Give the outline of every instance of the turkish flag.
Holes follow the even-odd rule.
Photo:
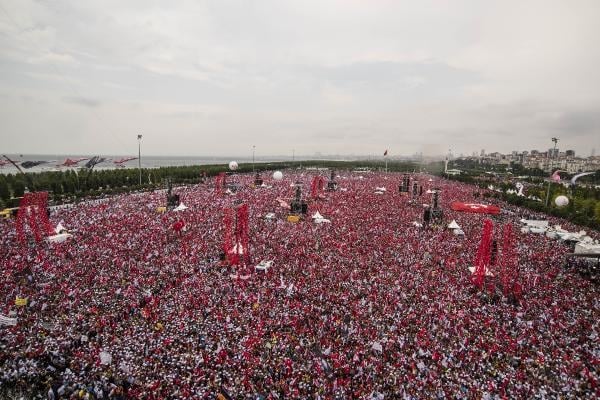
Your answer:
[[[498,206],[472,203],[453,202],[451,205],[452,210],[459,211],[477,213],[493,214],[495,215],[500,213],[500,209]]]

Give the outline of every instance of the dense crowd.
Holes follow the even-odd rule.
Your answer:
[[[273,187],[252,189],[248,185],[234,195],[218,193],[210,184],[175,188],[188,210],[158,214],[157,208],[165,204],[165,191],[124,195],[52,211],[50,218],[54,226],[60,221],[74,236],[64,243],[18,245],[13,219],[0,222],[2,277],[0,281],[0,314],[17,316],[18,325],[0,327],[0,386],[31,389],[49,399],[189,399],[308,399],[533,398],[590,398],[600,396],[598,385],[600,299],[597,285],[564,266],[568,245],[543,236],[519,233],[518,221],[525,212],[498,202],[504,211],[498,216],[453,212],[448,205],[453,201],[475,201],[474,187],[423,175],[412,175],[426,190],[419,197],[398,194],[401,175],[377,173],[363,174],[341,173],[338,189],[309,202],[309,216],[298,224],[286,221],[287,212],[277,199],[291,200],[294,182],[302,181],[306,195],[313,175],[288,172],[282,181],[267,182]],[[488,277],[483,291],[472,285],[468,268],[473,263],[485,218],[492,218],[499,242],[505,223],[514,223],[522,297],[512,302],[502,296],[496,277]],[[249,205],[250,248],[247,266],[228,266],[222,259],[223,209],[241,201]],[[423,203],[432,203],[427,188],[441,188],[440,204],[445,214],[442,226],[417,227],[423,218]],[[454,218],[466,235],[457,236],[445,227]],[[274,260],[268,272],[256,272],[253,266],[264,260]],[[310,215],[317,210],[332,223],[313,224]],[[250,185],[252,177],[240,175],[229,179]],[[28,298],[27,306],[15,306],[16,297]],[[173,223],[184,220],[185,228],[175,233]],[[276,215],[275,221],[263,218],[270,211]],[[384,194],[374,192],[376,187],[386,187]],[[573,229],[565,221],[550,221]]]

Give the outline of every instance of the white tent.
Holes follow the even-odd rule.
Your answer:
[[[422,227],[423,225],[421,223],[414,221],[412,223],[413,226],[418,227]]]
[[[328,219],[322,218],[318,219],[313,219],[314,223],[320,224],[321,223],[330,223],[332,222]]]
[[[453,229],[453,233],[458,236],[464,236],[465,234],[463,230],[461,229]]]
[[[452,221],[448,226],[449,229],[460,229],[460,226],[455,222],[457,221],[453,220]]]
[[[384,187],[377,187],[376,186],[375,191],[383,192],[386,192],[386,188]]]
[[[174,209],[172,210],[175,211],[182,211],[187,209],[189,208],[182,203],[181,203]]]
[[[316,213],[315,211],[315,215],[314,213],[312,217],[314,219],[322,219],[324,218],[318,211]]]
[[[54,230],[55,233],[58,234],[63,233],[63,231],[67,231],[65,227],[64,227],[62,223],[64,221],[60,221],[59,223]]]
[[[276,215],[274,213],[270,212],[266,214],[265,214],[264,218],[267,220],[272,220],[276,218]]]

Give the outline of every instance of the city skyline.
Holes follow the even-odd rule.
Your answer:
[[[595,42],[600,5],[596,0],[567,3],[556,1],[458,2],[321,1],[309,2],[198,2],[152,5],[142,2],[44,2],[4,0],[0,4],[0,89],[1,151],[6,153],[137,154],[137,135],[142,134],[141,154],[173,156],[211,155],[231,156],[251,154],[254,145],[258,156],[297,154],[379,155],[389,148],[390,156],[443,155],[451,148],[455,154],[470,154],[484,147],[506,153],[518,148],[543,150],[552,147],[551,137],[560,137],[560,146],[584,154],[600,146],[600,77],[595,73],[600,54]]]

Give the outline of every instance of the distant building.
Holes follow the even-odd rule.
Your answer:
[[[565,155],[566,153],[566,157],[575,157],[575,151],[573,150],[566,150]]]

